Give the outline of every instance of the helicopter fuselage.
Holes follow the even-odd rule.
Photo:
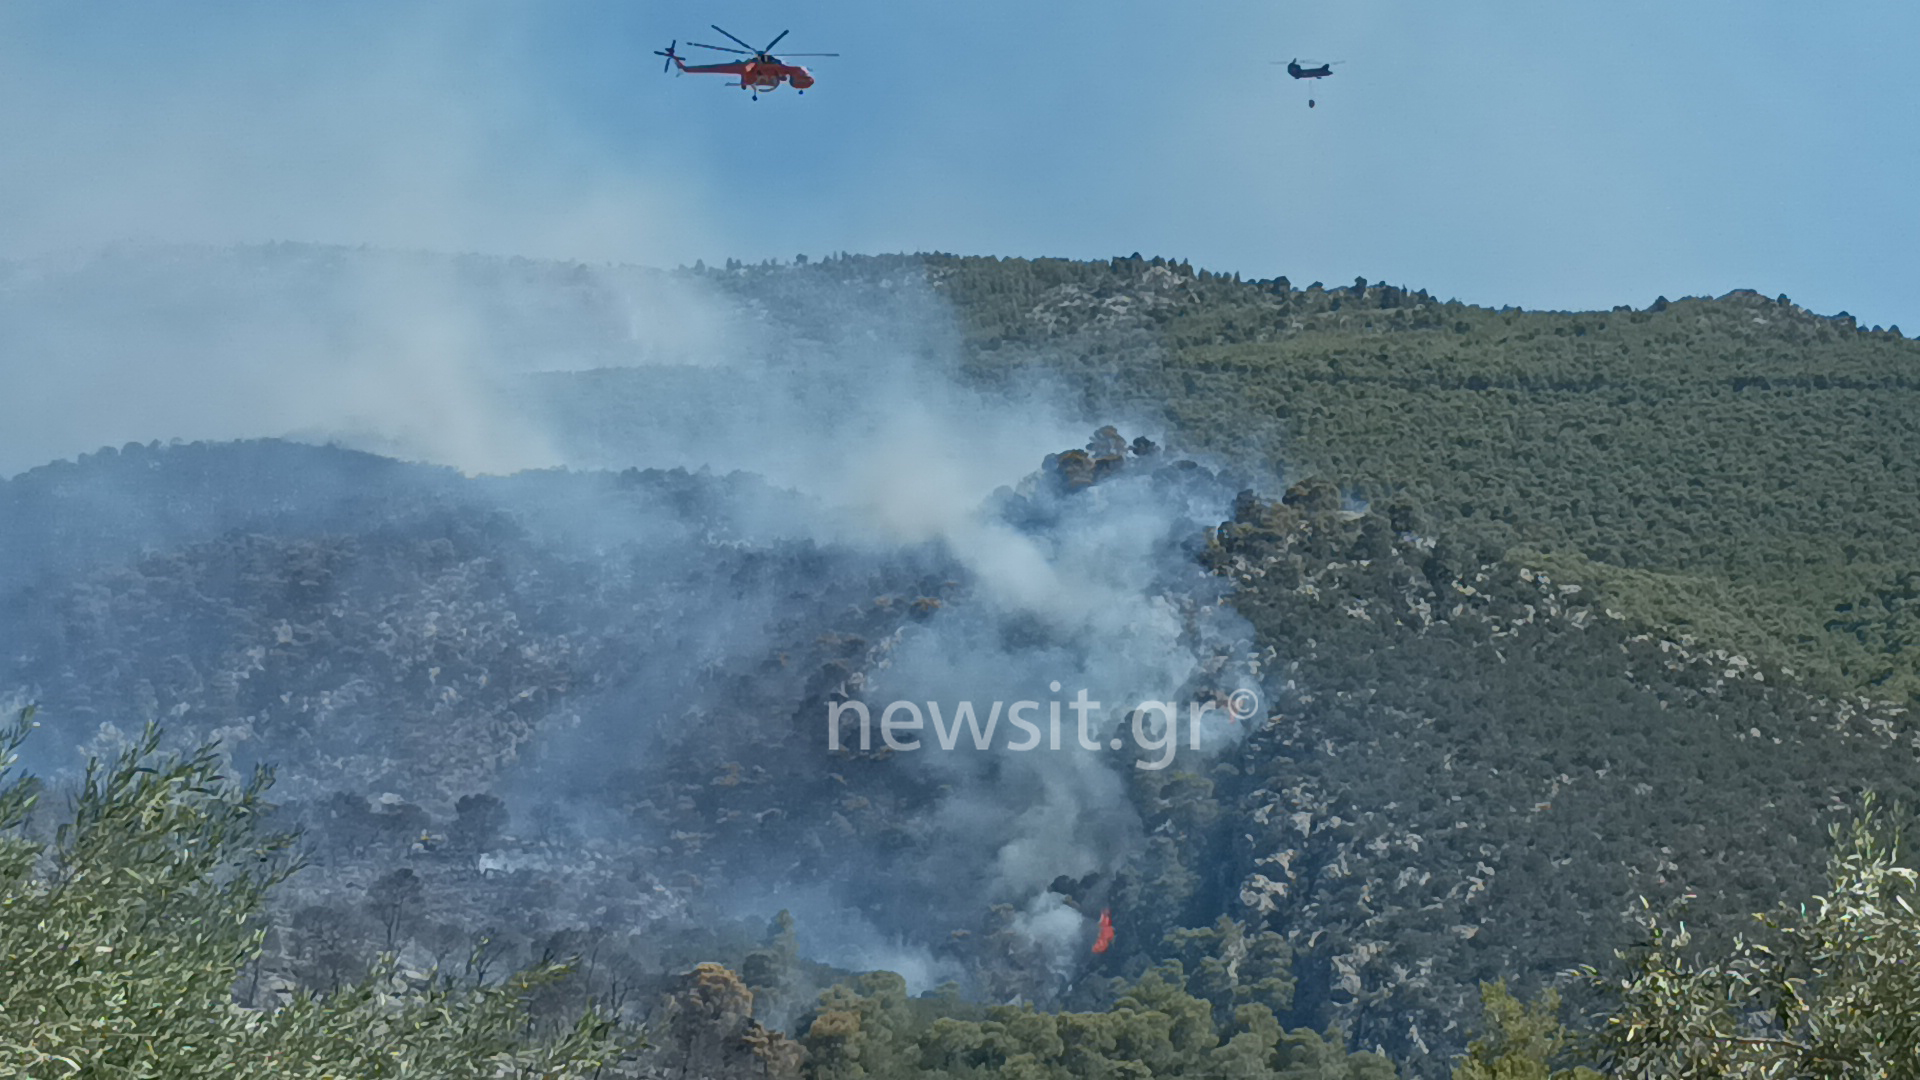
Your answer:
[[[756,58],[745,61],[705,65],[688,65],[676,58],[680,71],[692,74],[716,74],[737,76],[739,88],[759,93],[771,92],[786,83],[798,91],[803,91],[813,86],[816,80],[804,66],[787,64],[773,57]]]

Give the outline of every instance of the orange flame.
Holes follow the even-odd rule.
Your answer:
[[[1098,936],[1090,951],[1095,954],[1104,954],[1112,944],[1115,933],[1109,910],[1103,910],[1099,918],[1099,927]]]

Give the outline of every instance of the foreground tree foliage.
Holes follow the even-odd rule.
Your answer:
[[[1757,935],[1740,938],[1720,957],[1690,955],[1690,934],[1683,921],[1649,916],[1647,941],[1627,954],[1625,974],[1609,975],[1586,969],[1587,977],[1610,1001],[1595,1033],[1598,1056],[1612,1074],[1623,1077],[1892,1078],[1920,1076],[1920,914],[1915,913],[1916,872],[1900,864],[1900,835],[1871,800],[1851,824],[1835,827],[1829,891],[1806,905],[1761,917]]]
[[[262,771],[242,787],[230,783],[211,747],[186,755],[162,755],[156,728],[111,761],[91,763],[68,820],[48,844],[27,834],[40,787],[13,769],[32,720],[23,714],[0,733],[0,1075],[168,1078],[214,1076],[327,1077],[560,1077],[585,1075],[614,1060],[622,1052],[611,1021],[590,1009],[569,1027],[547,1032],[530,1023],[525,1004],[532,990],[565,974],[561,965],[529,970],[494,984],[462,986],[439,976],[409,983],[387,962],[356,983],[324,996],[301,994],[268,1013],[233,1005],[234,984],[262,951],[265,897],[299,867],[288,836],[269,833],[260,826],[270,775]]]
[[[1614,970],[1578,969],[1597,1000],[1589,1029],[1578,1033],[1560,1023],[1560,998],[1551,989],[1529,1005],[1514,997],[1503,982],[1482,984],[1483,1032],[1455,1064],[1452,1080],[1599,1080],[1600,1076],[1645,1080],[1817,1078],[1821,1080],[1898,1080],[1920,1076],[1920,914],[1913,906],[1920,873],[1901,864],[1900,834],[1870,795],[1858,817],[1834,827],[1828,891],[1807,904],[1756,917],[1761,929],[1720,949],[1701,949],[1678,914],[1644,916],[1645,941],[1621,954]],[[1569,1063],[1583,1057],[1604,1071]]]
[[[1576,1040],[1559,1019],[1560,997],[1551,989],[1531,1004],[1523,1002],[1509,991],[1504,981],[1482,984],[1483,1036],[1474,1040],[1452,1071],[1452,1080],[1599,1080],[1603,1075],[1583,1066],[1556,1069],[1554,1065],[1569,1055]]]
[[[1216,1080],[1389,1080],[1398,1075],[1391,1061],[1374,1053],[1350,1053],[1338,1031],[1286,1030],[1266,1003],[1236,1005],[1224,1024],[1216,1019],[1216,1004],[1190,993],[1181,963],[1172,960],[1143,974],[1107,1011],[1049,1013],[1021,1004],[969,1010],[939,999],[909,999],[903,978],[886,971],[829,989],[803,1027],[811,1077],[820,1080],[958,1080],[965,1078],[1024,1080],[1144,1080],[1175,1076]]]

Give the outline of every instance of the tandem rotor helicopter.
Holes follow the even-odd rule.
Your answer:
[[[745,60],[706,64],[688,65],[676,51],[677,39],[664,50],[656,50],[654,54],[666,57],[663,72],[677,66],[680,73],[729,75],[739,77],[738,87],[751,91],[756,102],[760,93],[776,90],[784,83],[791,84],[799,94],[815,84],[814,76],[803,66],[790,64],[771,54],[771,50],[791,31],[784,30],[763,48],[755,49],[740,38],[713,24],[711,28],[743,48],[723,47],[691,42],[689,46],[746,56]],[[838,53],[802,53],[789,56],[832,57]]]
[[[1288,74],[1295,80],[1327,78],[1333,74],[1332,67],[1344,61],[1323,62],[1313,66],[1303,66],[1296,57],[1285,64]],[[1310,108],[1315,107],[1315,100],[1309,97],[1308,104]],[[1271,63],[1278,64],[1278,60]]]

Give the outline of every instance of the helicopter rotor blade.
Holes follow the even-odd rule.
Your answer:
[[[784,30],[760,52],[765,53],[770,53],[773,48],[790,33],[790,30]]]
[[[783,56],[790,57],[837,57],[841,54],[835,53],[784,53]]]
[[[703,48],[715,51],[744,55],[754,55],[745,50],[714,46],[702,43],[693,42],[689,42],[690,46]]]
[[[711,27],[729,39],[737,43],[750,54],[757,52],[748,43],[714,24],[710,24]]]
[[[675,48],[677,44],[677,38],[665,51],[656,50],[654,55],[661,55],[667,59],[663,64],[663,73],[671,69],[673,62],[676,57]]]

